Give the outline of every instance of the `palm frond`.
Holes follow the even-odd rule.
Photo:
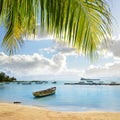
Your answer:
[[[13,53],[15,49],[19,48],[19,44],[23,43],[22,37],[25,35],[37,34],[37,25],[39,21],[40,23],[40,28],[46,31],[46,29],[48,33],[53,34],[55,38],[59,39],[65,42],[70,46],[76,48],[79,52],[89,56],[92,58],[93,57],[98,46],[100,45],[101,41],[102,41],[111,36],[111,13],[108,5],[105,0],[11,0],[1,0],[0,3],[0,19],[4,24],[7,30],[7,32],[4,38],[3,42],[3,46],[11,53]]]
[[[56,38],[65,39],[63,40],[69,44],[67,45],[69,45],[76,48],[79,52],[83,53],[86,55],[90,55],[91,59],[93,57],[96,50],[99,45],[100,45],[101,41],[102,41],[111,36],[111,16],[109,8],[107,4],[104,0],[60,0],[56,0],[54,5],[51,9],[51,7],[45,8],[43,9],[46,9],[47,17],[48,20],[49,18],[49,24],[47,24],[51,31],[48,32],[52,32],[56,37]],[[46,0],[47,4],[49,4],[49,1]]]

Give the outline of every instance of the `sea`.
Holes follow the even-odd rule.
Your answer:
[[[0,102],[5,102],[12,103],[18,101],[16,102],[21,102],[21,104],[26,105],[42,107],[52,110],[58,111],[71,112],[93,111],[119,111],[120,113],[120,86],[98,85],[64,85],[64,81],[58,81],[56,82],[58,83],[54,84],[50,81],[47,82],[49,83],[37,84],[34,82],[29,85],[17,84],[16,82],[2,85],[0,85]],[[32,93],[36,91],[43,90],[55,86],[56,88],[56,93],[53,95],[45,97],[39,98],[35,98]]]

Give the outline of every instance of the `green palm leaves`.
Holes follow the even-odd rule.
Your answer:
[[[37,23],[40,23],[40,27],[44,32],[44,30],[51,34],[55,37],[68,43],[68,45],[73,47],[77,49],[79,52],[89,56],[92,57],[100,43],[111,35],[111,16],[109,8],[107,4],[104,0],[0,0],[0,19],[1,23],[3,23],[7,30],[7,32],[5,36],[3,41],[3,45],[10,54],[14,52],[15,52],[15,50],[21,46],[23,42],[22,38],[26,35],[36,34],[37,32],[37,27],[38,29]]]

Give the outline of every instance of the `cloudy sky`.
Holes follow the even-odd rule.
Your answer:
[[[112,41],[109,46],[108,49],[101,52],[98,51],[99,55],[99,57],[97,61],[93,63],[91,63],[89,59],[81,55],[77,54],[75,50],[71,48],[68,48],[65,44],[56,42],[53,38],[47,35],[46,34],[41,36],[41,35],[36,36],[36,39],[33,40],[31,36],[27,41],[26,39],[24,44],[20,50],[15,55],[11,56],[11,57],[6,54],[2,48],[1,46],[0,49],[0,71],[2,71],[11,76],[15,76],[18,80],[79,80],[81,76],[82,77],[92,77],[96,78],[105,77],[109,77],[120,78],[120,25],[120,15],[118,11],[120,11],[120,0],[111,0],[110,4],[112,12],[113,15],[115,19],[113,29],[113,37]],[[0,45],[1,43],[5,33],[5,29],[2,25],[0,28]]]

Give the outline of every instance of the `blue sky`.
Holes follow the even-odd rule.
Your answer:
[[[30,39],[25,40],[24,44],[20,50],[14,55],[10,57],[8,56],[4,50],[0,46],[0,71],[3,71],[12,76],[14,76],[19,80],[71,80],[79,80],[81,76],[82,77],[92,77],[96,78],[101,77],[120,77],[120,32],[120,15],[118,11],[120,11],[120,1],[115,2],[114,0],[110,0],[110,4],[113,16],[116,20],[116,24],[115,22],[113,29],[113,40],[110,46],[109,46],[107,50],[102,51],[102,53],[99,52],[99,56],[98,60],[94,63],[91,63],[89,59],[81,55],[77,54],[75,50],[71,48],[68,48],[65,44],[57,42],[51,37],[45,34],[46,35],[39,35],[33,40],[30,36]],[[2,25],[0,28],[0,44],[5,34],[5,30],[3,26]]]

